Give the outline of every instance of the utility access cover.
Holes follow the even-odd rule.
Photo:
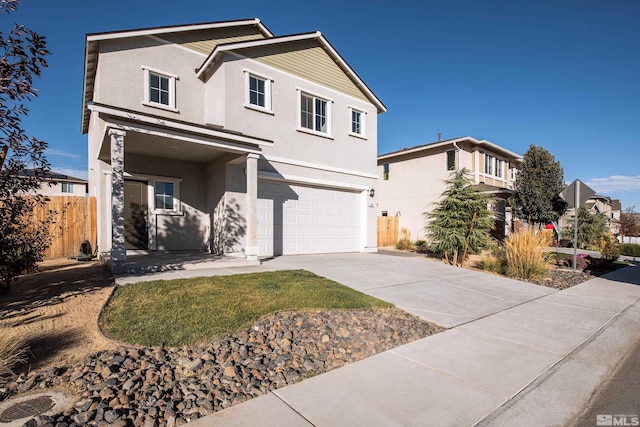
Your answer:
[[[47,396],[38,396],[38,397],[16,403],[3,410],[0,414],[0,423],[7,423],[24,418],[36,416],[44,413],[51,409],[55,404],[51,397]]]

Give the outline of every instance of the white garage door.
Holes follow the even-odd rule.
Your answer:
[[[297,254],[351,252],[360,251],[360,193],[266,181],[259,181],[258,187],[257,224],[259,255],[263,256]]]

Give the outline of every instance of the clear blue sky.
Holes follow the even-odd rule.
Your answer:
[[[494,142],[522,155],[532,143],[546,148],[561,162],[567,183],[579,178],[600,193],[621,199],[624,208],[634,206],[640,210],[640,0],[556,0],[342,1],[306,2],[294,1],[173,1],[159,0],[61,1],[23,0],[19,11],[0,17],[0,28],[5,32],[13,22],[20,22],[47,37],[51,53],[48,68],[36,83],[41,95],[28,105],[31,112],[25,124],[28,133],[49,142],[48,158],[55,170],[86,178],[86,135],[80,134],[84,44],[86,33],[258,17],[276,36],[320,30],[387,107],[388,112],[379,116],[379,154],[434,141],[440,131],[445,139],[468,135]]]

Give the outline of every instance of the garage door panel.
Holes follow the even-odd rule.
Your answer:
[[[337,190],[259,181],[258,191],[259,201],[264,199],[271,203],[258,203],[258,211],[267,210],[258,214],[259,241],[260,255],[268,256],[274,253],[293,254],[347,252],[360,250],[360,241],[359,194]]]

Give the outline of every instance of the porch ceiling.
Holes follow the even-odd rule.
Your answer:
[[[220,156],[229,152],[222,149],[204,144],[200,144],[182,140],[135,132],[127,132],[125,139],[125,156],[128,154],[138,154],[156,157],[173,159],[199,163],[208,163]],[[111,158],[110,154],[111,144],[110,137],[106,135],[99,154],[99,159],[109,163]]]

